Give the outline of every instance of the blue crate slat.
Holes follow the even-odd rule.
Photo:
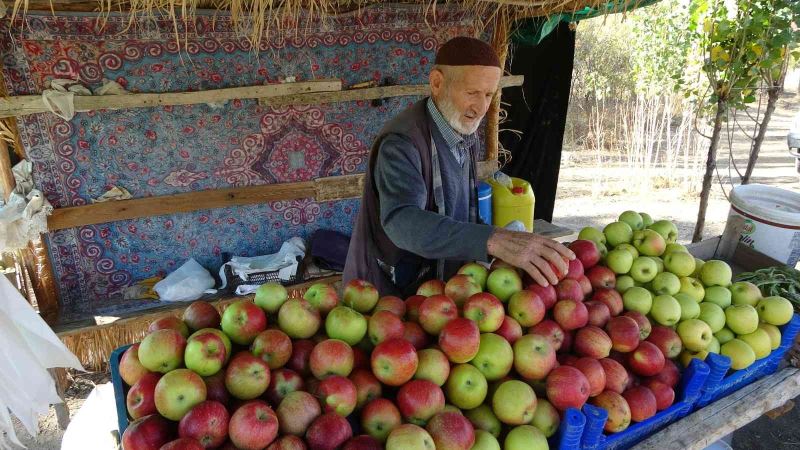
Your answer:
[[[583,435],[586,422],[585,416],[578,409],[570,408],[565,412],[558,431],[556,435],[557,446],[553,447],[562,450],[579,450],[581,447],[581,439]]]
[[[687,415],[698,398],[710,372],[708,365],[697,359],[693,359],[682,375],[676,394],[677,401],[671,406],[642,422],[633,424],[622,432],[606,435],[602,432],[608,415],[605,410],[589,405],[584,406],[583,411],[587,419],[582,445],[584,450],[592,450],[596,449],[611,450],[628,448],[643,440],[664,427]]]
[[[114,392],[120,438],[129,424],[127,411],[125,385],[119,373],[119,366],[123,353],[132,345],[124,345],[114,350],[111,354],[109,363],[111,371],[111,379]]]
[[[791,347],[800,329],[800,317],[796,313],[790,322],[781,327],[781,343],[779,347],[770,353],[770,355],[755,362],[748,368],[736,371],[728,375],[731,364],[730,358],[724,355],[712,354],[707,355],[706,361],[711,368],[712,373],[703,389],[702,393],[694,408],[699,409],[741,388],[777,371],[778,366],[784,358],[786,353]]]

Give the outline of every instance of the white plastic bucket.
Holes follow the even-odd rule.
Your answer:
[[[741,216],[744,222],[744,227],[739,237],[739,241],[762,253],[788,265],[793,268],[800,258],[800,194],[791,191],[764,185],[753,184],[736,186],[730,194],[731,209],[727,220],[735,216]]]

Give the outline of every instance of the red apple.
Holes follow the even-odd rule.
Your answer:
[[[121,441],[124,449],[158,449],[172,439],[174,435],[173,425],[166,419],[157,414],[154,414],[137,419],[128,426],[123,434]]]
[[[652,377],[653,379],[661,382],[672,388],[674,388],[678,383],[680,379],[680,370],[673,360],[667,359],[666,358],[664,368],[660,372]]]
[[[225,386],[233,397],[243,400],[249,400],[254,399],[262,395],[269,387],[271,372],[266,362],[246,351],[242,351],[234,355],[231,359],[225,371]]]
[[[505,315],[504,306],[497,297],[489,293],[482,292],[473,295],[463,304],[463,316],[476,322],[481,332],[494,332],[502,325]]]
[[[591,295],[593,290],[591,283],[588,278],[584,275],[582,275],[577,280],[581,287],[584,299]]]
[[[306,440],[311,450],[335,450],[341,446],[352,437],[352,430],[350,425],[345,418],[334,413],[328,413],[317,418],[308,429],[306,433]]]
[[[371,436],[367,435],[361,435],[352,438],[346,442],[342,450],[383,450],[383,445],[377,440]]]
[[[265,448],[277,437],[279,426],[278,419],[276,415],[266,402],[259,400],[253,400],[244,404],[235,411],[231,417],[229,425],[229,433],[230,439],[234,445],[244,450],[257,450]]]
[[[426,297],[444,294],[445,288],[445,283],[442,281],[437,279],[434,279],[423,282],[416,291],[416,295],[420,295]]]
[[[567,299],[558,301],[553,309],[553,318],[563,330],[573,330],[582,328],[588,324],[588,311],[583,301]]]
[[[612,288],[596,288],[596,290],[591,298],[592,301],[597,301],[604,304],[609,308],[610,314],[613,317],[617,316],[623,312],[623,300],[620,294]]]
[[[377,345],[372,353],[371,360],[371,367],[374,374],[381,382],[390,386],[399,386],[411,379],[416,371],[418,363],[416,351],[411,343],[403,339],[395,338],[383,342]]]
[[[292,354],[289,361],[287,363],[286,367],[296,372],[302,376],[307,376],[310,374],[309,363],[310,356],[315,344],[310,340],[304,339],[302,340],[294,340],[292,346]]]
[[[583,290],[580,284],[577,280],[569,279],[561,280],[556,287],[557,297],[559,301],[564,300],[582,301],[584,297]]]
[[[365,281],[359,280],[353,280],[344,287],[343,295],[345,304],[361,312],[361,309],[367,308],[368,311],[374,306],[378,299],[377,292],[371,284]],[[309,302],[314,309],[318,311],[321,317],[324,317],[339,304],[339,297],[337,291],[332,285],[324,283],[315,283],[309,287],[303,295],[303,299]]]
[[[307,392],[303,391],[295,391],[289,393],[281,402],[276,411],[280,426],[281,433],[302,436],[311,423],[321,414],[321,408],[319,403],[315,397]]]
[[[602,366],[605,373],[606,383],[605,389],[608,391],[612,391],[621,394],[625,389],[629,381],[629,377],[628,373],[621,363],[609,358],[604,358],[599,361]]]
[[[155,388],[162,374],[148,372],[135,383],[128,392],[126,398],[127,410],[132,419],[136,419],[157,413],[155,402]]]
[[[640,343],[636,350],[629,354],[628,359],[628,364],[632,371],[638,375],[645,376],[651,376],[655,375],[661,371],[665,364],[665,360],[664,355],[659,348],[650,342],[645,341]]]
[[[643,385],[650,389],[655,397],[656,401],[656,408],[658,412],[671,406],[675,399],[675,392],[671,387],[661,382],[651,378],[643,382]]]
[[[593,267],[586,272],[586,275],[589,280],[591,285],[594,290],[603,289],[614,289],[616,285],[616,274],[610,269],[604,266],[598,266]]]
[[[191,438],[180,438],[161,446],[159,450],[205,450],[205,448],[200,442],[195,439]]]
[[[204,301],[195,301],[189,305],[182,315],[182,320],[192,332],[205,328],[220,328],[221,316],[215,307],[209,303]]]
[[[620,352],[631,352],[639,345],[640,339],[640,332],[638,323],[633,318],[626,316],[618,316],[610,319],[606,327],[609,337],[611,338],[613,350]]]
[[[452,299],[458,307],[462,307],[466,300],[473,295],[481,292],[482,288],[470,276],[463,274],[456,274],[446,282],[444,294]]]
[[[402,338],[405,330],[403,323],[400,317],[393,313],[388,311],[377,311],[369,318],[368,325],[368,337],[374,346],[385,340],[393,338]]]
[[[593,399],[592,403],[596,406],[603,408],[608,412],[608,418],[604,426],[604,430],[609,433],[613,433],[623,431],[630,425],[631,417],[631,412],[628,403],[622,395],[612,391],[605,391]]]
[[[605,372],[602,365],[598,360],[588,357],[583,357],[568,365],[570,365],[576,368],[582,372],[589,382],[590,390],[589,397],[595,397],[604,391],[606,386],[606,379]]]
[[[508,301],[508,309],[509,315],[515,319],[522,327],[531,327],[541,322],[545,315],[546,309],[544,303],[534,291],[522,290],[513,294]]]
[[[547,397],[556,409],[563,411],[571,407],[580,409],[589,397],[590,391],[590,386],[586,377],[581,371],[574,367],[568,366],[560,366],[553,369],[548,376],[546,382]]]
[[[565,333],[557,323],[548,319],[541,322],[528,330],[530,334],[535,334],[547,337],[555,351],[558,351],[561,347],[564,340]]]
[[[652,327],[650,321],[644,315],[637,311],[627,311],[624,315],[628,317],[632,318],[636,321],[639,326],[640,336],[640,340],[645,340],[649,335],[651,331]]]
[[[361,408],[372,400],[381,396],[382,392],[382,386],[375,376],[373,375],[369,369],[358,369],[353,371],[349,377],[349,378],[356,388],[357,398],[357,408]]]
[[[218,330],[209,328],[196,331],[188,339],[184,354],[184,361],[186,368],[191,370],[202,376],[210,376],[221,371],[227,362],[229,357],[228,350],[230,343],[225,335]]]
[[[391,296],[385,296],[380,298],[373,311],[373,313],[377,313],[379,311],[388,311],[393,313],[402,319],[404,317],[406,310],[406,305],[404,301],[399,297],[389,295]]]
[[[286,435],[279,438],[272,443],[266,450],[306,450],[307,448],[305,442],[300,438],[296,436],[292,435]]]
[[[414,295],[407,298],[405,302],[405,308],[406,312],[407,320],[419,323],[419,308],[423,301],[428,297],[421,295]]]
[[[588,313],[588,324],[591,325],[602,328],[606,326],[611,317],[610,310],[605,304],[598,301],[589,301],[585,303]]]
[[[143,376],[148,373],[151,373],[140,363],[138,356],[138,349],[141,344],[137,343],[129,347],[123,354],[120,361],[119,370],[120,376],[127,385],[132,386]]]
[[[561,346],[558,351],[562,353],[564,352],[568,352],[572,351],[573,344],[575,336],[575,330],[564,330],[564,337]]]
[[[404,329],[403,338],[408,341],[411,342],[415,349],[420,350],[426,347],[429,343],[429,336],[419,324],[414,322],[403,322]]]
[[[363,429],[371,436],[381,441],[385,441],[391,431],[402,424],[402,420],[401,415],[397,407],[389,400],[382,398],[377,398],[366,404],[361,413],[361,424]]]
[[[589,240],[576,240],[569,244],[568,248],[574,252],[576,256],[576,259],[581,261],[584,268],[588,270],[594,267],[601,260],[601,255],[595,243]]]
[[[304,389],[304,382],[302,378],[298,373],[286,368],[280,368],[271,372],[270,383],[266,393],[267,398],[272,405],[279,405],[282,400],[291,392]]]
[[[458,310],[456,304],[448,297],[444,295],[433,295],[425,299],[419,307],[419,318],[420,324],[427,333],[434,335],[438,335],[444,326],[450,321],[458,317]]]
[[[622,395],[628,403],[631,413],[631,420],[635,422],[641,422],[655,415],[657,411],[657,401],[655,396],[649,388],[642,386],[636,386],[624,392]]]
[[[178,433],[181,438],[194,438],[207,448],[214,448],[222,445],[228,437],[229,413],[223,404],[215,401],[206,401],[197,405],[179,421]]]
[[[276,369],[284,366],[289,360],[292,354],[292,342],[288,335],[277,329],[270,329],[262,332],[258,335],[250,346],[250,350],[253,355],[262,358],[268,365],[270,369]]]
[[[230,340],[240,345],[250,345],[259,333],[265,330],[267,326],[267,321],[266,312],[249,300],[238,300],[227,306],[222,315],[221,322],[221,327]]]
[[[311,372],[316,378],[321,380],[331,375],[335,375],[348,376],[353,369],[354,361],[354,355],[352,349],[346,342],[336,339],[327,339],[317,344],[312,351],[310,356],[309,363]]]
[[[433,439],[436,450],[470,450],[475,442],[474,427],[468,419],[459,413],[453,412],[440,412],[431,418],[426,427],[426,429]]]
[[[323,409],[323,413],[333,412],[345,417],[349,415],[354,411],[357,404],[357,395],[356,386],[349,379],[339,375],[331,375],[321,381],[314,391],[315,396],[318,398]]]
[[[166,316],[156,320],[149,325],[147,332],[151,333],[158,330],[165,329],[173,329],[181,333],[184,338],[189,338],[189,329],[186,323],[185,323],[179,318],[175,316]]]
[[[543,302],[547,310],[551,309],[557,301],[557,293],[555,287],[551,285],[546,286],[542,286],[537,283],[532,283],[528,285],[527,290],[532,291],[538,295]]]
[[[438,342],[441,349],[452,363],[465,363],[473,359],[479,350],[480,342],[480,332],[476,323],[470,319],[462,318],[455,318],[446,324],[440,333]]]
[[[562,271],[555,265],[551,262],[547,261],[551,269],[558,279],[560,281],[566,278],[567,273],[566,271]],[[563,256],[562,257],[562,258],[565,264],[565,267],[569,267],[568,266],[570,260]]]
[[[568,266],[568,271],[566,275],[566,279],[571,279],[577,281],[580,277],[584,275],[584,267],[580,259],[578,258],[569,261]]]
[[[656,345],[661,351],[666,358],[676,358],[680,353],[683,347],[681,339],[675,330],[664,326],[656,325],[658,326],[653,327],[647,341]]]
[[[573,351],[579,355],[599,359],[603,358],[608,356],[611,350],[612,342],[609,336],[601,329],[595,326],[588,326],[581,329],[577,330],[573,347]]]
[[[527,380],[544,380],[557,363],[555,351],[547,337],[534,334],[528,334],[517,340],[513,345],[513,357],[514,367],[518,374]]]
[[[422,426],[426,424],[431,417],[442,411],[445,405],[445,398],[442,389],[437,385],[427,380],[421,380],[420,379],[410,381],[402,386],[397,394],[397,405],[403,417],[407,422]]]
[[[497,329],[495,333],[501,336],[507,340],[512,345],[516,340],[522,336],[522,329],[518,322],[510,316],[506,315],[501,326]]]
[[[216,401],[225,405],[227,405],[230,399],[230,395],[225,386],[225,371],[221,371],[209,377],[204,377],[203,379],[206,386],[207,394],[206,399]]]

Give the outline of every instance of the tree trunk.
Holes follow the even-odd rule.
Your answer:
[[[698,242],[702,240],[705,223],[705,219],[711,187],[712,180],[716,165],[717,151],[721,133],[722,121],[727,109],[727,101],[720,98],[717,102],[713,131],[709,147],[705,174],[703,180],[697,221],[692,240],[692,242]]]
[[[742,178],[741,183],[743,185],[748,184],[757,161],[762,144],[766,134],[767,128],[777,104],[781,91],[781,86],[774,86],[767,89],[768,97],[768,101],[763,119],[759,127],[758,133],[753,141],[745,174]]]

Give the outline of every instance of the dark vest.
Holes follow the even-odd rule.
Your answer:
[[[344,284],[353,279],[362,279],[373,283],[381,295],[396,295],[407,296],[413,294],[421,281],[435,277],[435,261],[426,260],[420,256],[397,247],[386,234],[380,221],[380,207],[377,188],[374,183],[373,173],[381,143],[387,134],[398,134],[412,142],[420,156],[422,174],[428,194],[425,210],[437,212],[433,192],[433,181],[430,142],[431,138],[430,125],[426,107],[427,97],[403,111],[386,124],[378,134],[371,149],[369,163],[365,173],[365,182],[360,211],[354,225],[343,276]],[[418,267],[425,272],[414,282],[405,286],[396,286],[385,270],[387,266]],[[473,165],[472,174],[476,173],[474,156],[469,162]],[[378,261],[384,262],[384,269],[379,265]],[[438,151],[449,151],[443,148]]]

